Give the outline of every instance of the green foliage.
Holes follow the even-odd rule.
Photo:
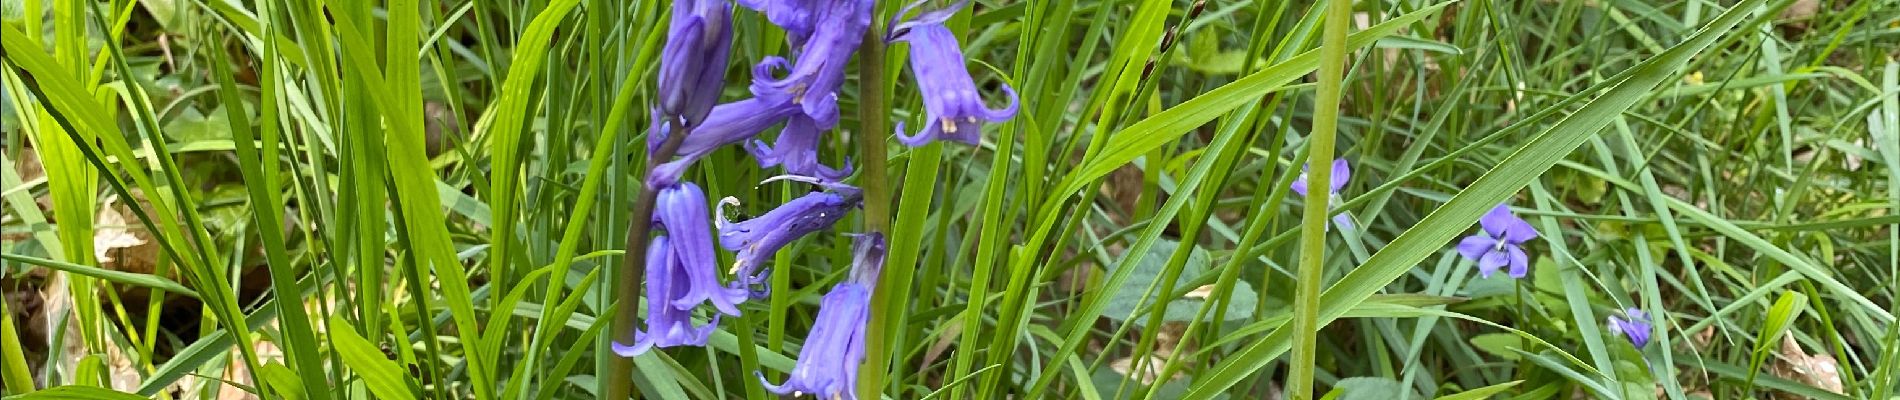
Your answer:
[[[1900,172],[1900,1],[1232,1],[976,0],[945,24],[961,42],[981,97],[1000,107],[1000,84],[1018,90],[1019,114],[984,127],[980,146],[940,143],[912,149],[887,140],[896,121],[914,129],[928,122],[906,43],[881,43],[886,26],[875,26],[839,93],[843,119],[818,144],[824,164],[853,163],[869,203],[832,228],[835,233],[884,232],[891,250],[871,313],[859,397],[1147,399],[1203,398],[1462,399],[1521,398],[1894,398],[1900,367]],[[0,6],[0,361],[6,399],[211,398],[222,389],[275,398],[589,399],[623,387],[659,399],[759,398],[792,371],[825,291],[847,274],[850,241],[831,234],[796,241],[774,257],[770,296],[721,318],[709,344],[621,358],[609,349],[647,306],[627,292],[628,222],[643,186],[657,67],[673,3],[599,0],[516,1],[5,0]],[[687,173],[733,218],[757,214],[807,191],[737,148],[714,151]],[[1527,249],[1530,277],[1481,276],[1453,247],[1485,212],[1503,202],[1542,233]],[[783,31],[736,2],[732,60],[721,101],[748,97],[755,62],[791,53]],[[1288,188],[1309,161],[1348,160],[1354,173],[1337,195],[1305,197]],[[1629,307],[1648,311],[1660,328],[1644,349],[1610,332],[1604,319]],[[904,4],[879,1],[873,25],[886,25]],[[1357,222],[1351,230],[1325,224],[1338,214]]]

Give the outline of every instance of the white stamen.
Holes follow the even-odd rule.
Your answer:
[[[732,223],[724,216],[724,210],[726,206],[739,206],[740,202],[736,197],[728,196],[720,200],[719,206],[715,208],[715,221],[716,228],[722,229]]]
[[[950,118],[941,118],[941,129],[946,133],[956,133],[958,128],[956,123],[954,119]]]
[[[776,181],[784,180],[815,184],[820,184],[823,182],[819,179],[814,177],[787,174],[770,177],[760,182],[760,185],[762,185]]]

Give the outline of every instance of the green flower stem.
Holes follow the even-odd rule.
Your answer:
[[[617,308],[612,327],[620,343],[634,343],[634,323],[638,316],[638,303],[641,293],[651,221],[651,216],[657,196],[657,189],[643,186],[632,210],[625,247],[626,251],[618,281],[616,298],[621,301]],[[631,393],[631,381],[633,370],[633,359],[625,357],[614,357],[604,378],[608,381],[601,399],[627,399]],[[661,162],[671,159],[678,151],[690,131],[676,121],[671,121],[672,134],[647,160],[647,168],[643,169],[648,173]]]
[[[1297,287],[1294,302],[1293,330],[1295,334],[1286,392],[1291,400],[1312,399],[1317,335],[1322,326],[1319,320],[1319,305],[1330,198],[1331,166],[1334,156],[1335,139],[1343,81],[1345,58],[1349,49],[1346,43],[1347,27],[1351,20],[1351,1],[1333,0],[1328,3],[1323,22],[1314,123],[1309,144],[1308,192],[1304,204]]]
[[[888,88],[886,73],[886,44],[880,34],[882,27],[874,26],[866,32],[859,50],[859,129],[857,140],[861,173],[857,182],[863,191],[864,233],[884,233],[889,231],[891,194],[886,166],[887,156],[885,139],[891,130],[886,126],[889,107],[885,94]],[[887,310],[892,306],[902,307],[902,302],[891,302],[891,273],[879,274],[879,281],[873,292],[865,344],[866,356],[858,387],[861,398],[874,399],[879,398],[891,362],[887,344],[891,330],[886,322]]]

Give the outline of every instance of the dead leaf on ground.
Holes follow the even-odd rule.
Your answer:
[[[1838,394],[1844,394],[1844,386],[1841,379],[1838,361],[1831,355],[1825,352],[1811,355],[1804,351],[1792,335],[1784,335],[1780,348],[1776,354],[1777,358],[1775,365],[1769,371],[1777,376]],[[1783,393],[1783,398],[1798,398],[1787,396],[1791,394]]]

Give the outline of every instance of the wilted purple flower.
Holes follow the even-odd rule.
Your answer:
[[[823,132],[810,117],[799,115],[792,115],[788,120],[784,128],[779,135],[774,146],[769,146],[760,140],[752,140],[746,148],[758,161],[761,168],[769,168],[775,166],[783,166],[786,174],[815,177],[830,181],[837,181],[850,175],[851,171],[848,160],[843,169],[835,169],[818,162],[818,150]]]
[[[1457,250],[1465,257],[1477,262],[1481,274],[1487,278],[1502,267],[1509,266],[1509,275],[1514,278],[1524,278],[1528,271],[1528,257],[1521,247],[1523,243],[1538,237],[1539,233],[1527,222],[1515,216],[1507,205],[1500,204],[1479,219],[1481,232],[1465,237],[1457,246]]]
[[[801,45],[794,63],[784,78],[774,79],[767,73],[755,77],[754,92],[762,97],[772,94],[789,96],[822,128],[830,128],[836,124],[838,117],[836,93],[844,80],[844,70],[860,43],[862,37],[869,25],[873,0],[818,0],[807,9],[813,10],[812,34]],[[784,65],[783,60],[768,59],[761,67]],[[781,1],[773,3],[791,7],[799,1]]]
[[[722,210],[714,221],[719,231],[719,243],[727,250],[737,252],[737,260],[732,269],[741,281],[751,284],[762,283],[764,276],[757,268],[767,261],[782,247],[808,234],[827,229],[860,203],[862,193],[856,188],[840,183],[831,183],[813,178],[805,178],[812,182],[830,186],[830,191],[812,192],[784,204],[756,218],[736,223],[726,220]],[[729,197],[723,201],[728,204],[738,204],[736,199]]]
[[[900,142],[913,147],[925,145],[934,140],[945,140],[974,145],[981,143],[980,119],[998,123],[1014,116],[1018,110],[1017,94],[1006,84],[1000,85],[1009,103],[1003,109],[989,109],[965,66],[965,59],[955,35],[942,24],[968,1],[963,1],[949,8],[921,13],[915,20],[893,24],[886,41],[907,41],[911,44],[910,65],[923,99],[929,123],[915,135],[906,135],[900,121],[897,136]],[[906,6],[899,16],[923,2],[919,1]]]
[[[748,299],[744,288],[723,286],[719,281],[716,255],[713,249],[713,235],[708,226],[710,218],[704,194],[697,185],[688,182],[669,187],[659,192],[652,219],[656,227],[665,231],[661,238],[672,238],[662,242],[656,242],[655,248],[667,248],[672,252],[667,258],[676,274],[683,274],[687,284],[684,291],[671,287],[675,296],[670,299],[672,306],[684,310],[691,310],[703,302],[709,302],[722,313],[729,315],[740,315],[736,305]]]
[[[1328,192],[1329,196],[1329,209],[1340,205],[1338,193],[1348,184],[1351,177],[1351,169],[1348,161],[1344,159],[1334,159],[1332,166]],[[1302,197],[1308,196],[1308,182],[1306,172],[1309,168],[1303,166],[1302,173],[1291,184],[1291,189]],[[1333,223],[1347,229],[1353,228],[1354,224],[1349,214],[1341,213],[1332,218]]]
[[[674,2],[667,40],[663,48],[658,75],[659,112],[687,126],[697,126],[717,102],[723,85],[732,37],[729,6],[726,0],[679,0]]]
[[[1627,317],[1609,316],[1608,321],[1613,333],[1626,337],[1636,348],[1640,349],[1646,346],[1650,340],[1653,326],[1648,314],[1639,308],[1631,307],[1622,311]]]
[[[780,385],[765,384],[766,388],[776,394],[797,396],[809,393],[824,399],[857,399],[855,392],[859,370],[864,358],[864,344],[865,326],[868,322],[871,291],[883,262],[884,242],[880,235],[868,234],[859,237],[854,247],[855,253],[852,278],[839,284],[823,297],[816,320],[802,347],[797,361],[786,382]]]

